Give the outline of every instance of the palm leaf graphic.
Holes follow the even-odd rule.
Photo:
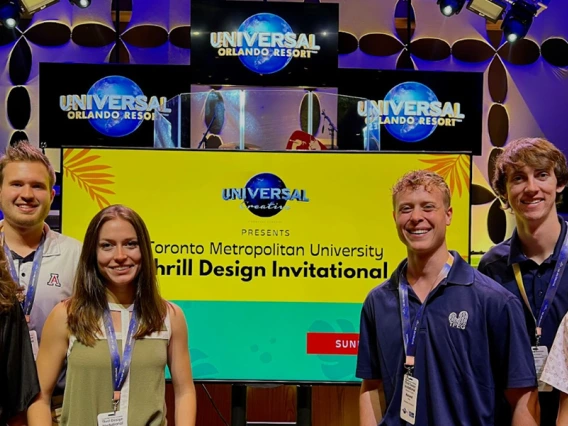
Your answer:
[[[469,175],[470,163],[470,157],[467,155],[461,154],[456,157],[453,156],[449,158],[446,156],[441,157],[435,156],[431,159],[424,159],[419,161],[432,165],[426,169],[427,170],[438,173],[448,182],[450,190],[453,195],[456,188],[461,198],[463,188],[468,192],[470,188],[470,179]]]
[[[103,171],[111,169],[111,166],[100,164],[92,164],[102,157],[98,155],[89,155],[90,149],[66,149],[64,153],[64,172],[66,177],[70,177],[79,187],[87,192],[92,200],[96,202],[101,209],[110,205],[106,194],[115,196],[115,192],[103,185],[114,185],[114,175]]]

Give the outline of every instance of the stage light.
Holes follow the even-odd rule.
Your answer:
[[[20,17],[20,12],[19,8],[14,1],[9,1],[0,3],[0,23],[5,27],[9,29],[13,29],[18,25]]]
[[[450,16],[459,14],[465,3],[465,0],[437,0],[437,4],[439,5],[441,13],[446,16]]]
[[[507,4],[503,1],[499,0],[470,0],[467,6],[467,9],[473,12],[491,22],[495,23],[500,20],[503,13],[506,8]]]
[[[20,3],[22,11],[28,14],[33,14],[47,7],[59,2],[59,0],[20,0]]]
[[[81,8],[86,8],[90,6],[91,2],[91,0],[69,0],[71,4],[75,5]]]
[[[508,42],[512,43],[526,36],[532,23],[537,10],[536,6],[520,1],[511,6],[502,23],[501,29],[502,29]]]

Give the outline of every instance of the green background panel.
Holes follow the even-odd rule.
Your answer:
[[[333,332],[358,333],[361,304],[326,303],[232,302],[172,301],[183,309],[188,325],[193,377],[197,380],[258,381],[356,382],[355,371],[356,355],[307,355],[307,332]]]

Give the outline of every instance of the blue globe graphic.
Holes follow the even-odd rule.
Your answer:
[[[292,29],[288,23],[280,17],[274,14],[268,13],[261,13],[250,16],[240,26],[238,32],[245,32],[251,35],[255,33],[265,32],[272,33],[293,33]],[[261,74],[271,74],[279,71],[285,67],[293,57],[281,56],[274,56],[273,54],[275,49],[279,49],[278,47],[274,48],[269,47],[265,48],[268,52],[267,56],[260,55],[256,56],[238,56],[245,67],[254,72]],[[258,48],[258,37],[254,44],[247,47]]]
[[[416,121],[412,124],[405,123],[403,124],[384,124],[385,127],[392,136],[404,142],[408,142],[412,143],[421,141],[429,136],[433,133],[437,126],[436,124],[418,124],[418,121],[421,116],[404,116],[404,108],[401,113],[397,116],[406,118],[413,117]],[[430,88],[423,84],[415,82],[406,82],[397,85],[390,90],[385,97],[384,101],[393,101],[397,103],[412,101],[418,101],[435,102],[439,100]],[[390,121],[398,115],[392,113],[392,108],[389,108],[389,115],[383,115],[383,121],[388,117]]]
[[[255,197],[251,197],[249,189],[256,190],[254,189],[273,188],[284,189],[286,187],[283,181],[276,175],[269,173],[261,173],[251,178],[246,184],[247,194],[244,202],[250,212],[260,217],[271,217],[281,212],[286,203],[286,200],[278,199],[273,200],[269,199],[261,199],[260,194]]]
[[[107,101],[102,109],[99,109],[93,100],[92,112],[95,113],[99,111],[108,113],[108,118],[99,119],[93,118],[88,120],[94,129],[103,134],[112,137],[122,137],[132,133],[142,124],[143,119],[136,119],[124,118],[125,111],[109,109],[109,102]],[[123,96],[128,95],[136,97],[144,95],[142,91],[138,85],[129,79],[122,76],[108,76],[96,82],[88,91],[88,95],[98,95],[101,100],[106,95],[116,95]],[[112,112],[118,113],[118,117],[111,117]],[[133,113],[138,111],[127,111]]]

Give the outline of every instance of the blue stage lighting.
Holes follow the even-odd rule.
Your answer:
[[[529,30],[537,11],[537,7],[531,4],[520,1],[511,6],[504,19],[501,27],[508,42],[512,43],[525,37]]]
[[[438,0],[437,3],[439,5],[441,13],[446,16],[450,16],[459,14],[465,3],[465,0]]]
[[[20,17],[20,10],[17,4],[13,1],[8,1],[6,2],[0,2],[0,23],[5,27],[9,29],[13,29],[18,25]]]
[[[69,0],[71,4],[75,5],[81,8],[86,8],[90,6],[91,2],[91,0]]]

